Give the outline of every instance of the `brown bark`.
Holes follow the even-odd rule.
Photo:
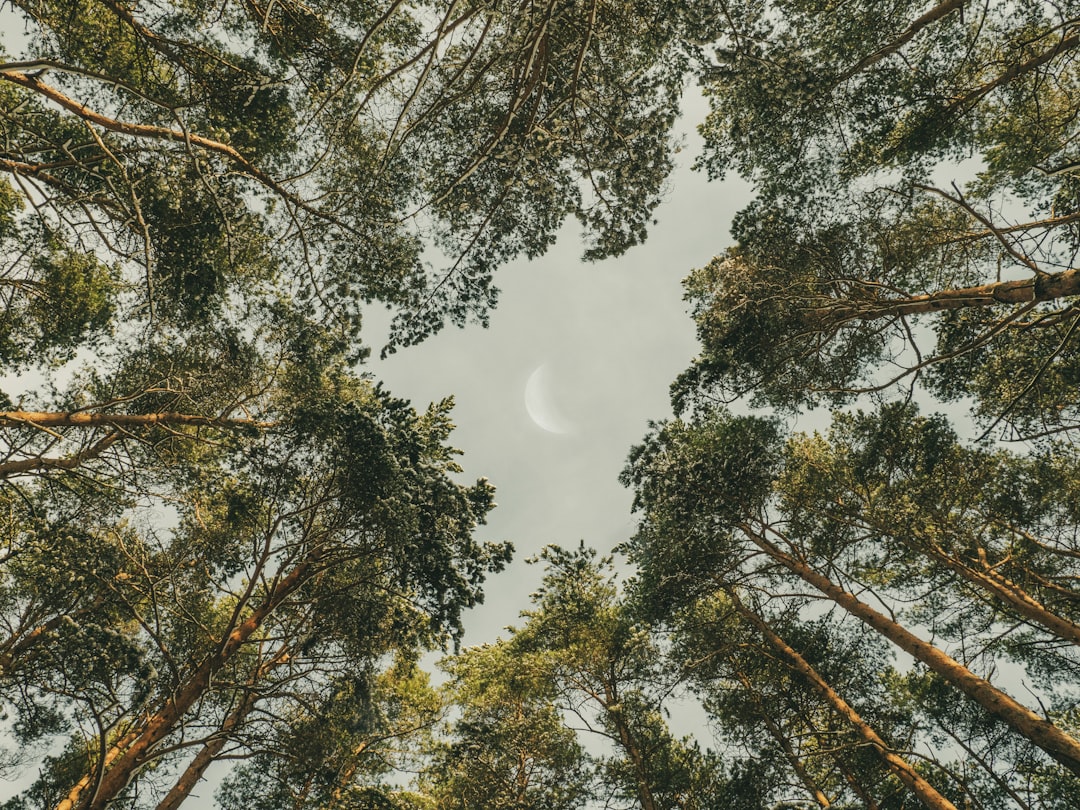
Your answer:
[[[621,746],[629,758],[634,771],[641,810],[657,810],[658,806],[651,790],[642,752],[629,727],[621,710],[614,710],[619,703],[619,699],[612,682],[604,683],[605,696],[604,708],[615,724]]]
[[[0,477],[6,477],[39,470],[70,470],[78,467],[85,462],[98,456],[118,441],[122,435],[119,431],[112,431],[96,443],[72,455],[60,458],[39,456],[0,463]]]
[[[75,427],[111,427],[121,429],[160,425],[170,427],[215,427],[228,429],[249,428],[263,429],[273,427],[277,423],[246,418],[201,415],[171,412],[144,414],[106,413],[85,411],[67,412],[37,412],[20,410],[0,412],[0,428],[30,427],[50,431],[54,428]],[[37,456],[0,463],[0,477],[12,476],[35,471],[75,469],[85,462],[98,456],[123,437],[123,430],[114,430],[99,441],[77,453],[62,457]]]
[[[995,79],[972,90],[959,98],[955,99],[948,107],[948,111],[952,112],[978,101],[999,87],[1007,84],[1018,78],[1031,72],[1046,64],[1062,53],[1075,49],[1080,43],[1080,36],[1074,30],[1071,34],[1067,28],[1064,35],[1054,46],[1024,62],[1011,64],[1006,70]]]
[[[866,810],[880,810],[878,805],[845,762],[838,758],[837,766],[849,786],[864,804]]]
[[[156,810],[177,810],[204,775],[206,770],[217,758],[227,743],[231,735],[244,721],[258,702],[259,694],[255,688],[265,677],[269,671],[289,658],[289,646],[284,646],[270,659],[259,664],[255,669],[248,681],[246,689],[236,706],[223,721],[219,730],[206,742],[158,805]]]
[[[1021,587],[999,574],[987,565],[982,572],[964,563],[937,546],[928,546],[929,554],[968,581],[984,588],[1029,621],[1042,626],[1056,636],[1080,647],[1080,626],[1052,612],[1034,598]]]
[[[243,621],[233,629],[214,652],[207,656],[155,714],[144,720],[136,732],[127,736],[123,745],[113,746],[106,755],[106,768],[96,788],[90,796],[85,795],[90,779],[86,777],[78,783],[67,798],[56,806],[56,810],[105,810],[141,768],[152,759],[154,746],[170,734],[188,711],[205,695],[214,677],[260,627],[269,615],[308,580],[317,562],[317,554],[312,553],[276,584],[268,597]]]
[[[965,288],[949,289],[902,299],[879,299],[856,303],[839,300],[819,309],[820,317],[829,322],[851,319],[867,321],[890,317],[898,317],[966,308],[1048,301],[1080,294],[1080,268],[1023,279],[997,282]]]
[[[227,716],[220,729],[212,738],[207,741],[188,765],[169,791],[157,806],[157,810],[177,810],[188,797],[196,785],[203,777],[207,768],[215,761],[229,740],[231,732],[239,726],[258,701],[257,693],[249,689],[234,710]]]
[[[23,658],[45,639],[49,633],[63,625],[65,621],[97,613],[104,602],[104,596],[98,595],[91,603],[75,610],[57,615],[44,621],[25,634],[18,631],[7,639],[0,647],[0,676],[9,675],[23,662]]]
[[[130,744],[138,735],[138,730],[130,730],[107,750],[102,762],[91,771],[85,774],[71,789],[66,797],[59,802],[56,810],[72,810],[85,790],[97,781],[99,775],[112,765],[123,752],[126,746]]]
[[[220,417],[170,412],[143,414],[124,414],[81,411],[69,412],[0,411],[0,427],[39,427],[43,428],[101,426],[130,427],[139,427],[159,425],[180,426],[204,426],[228,428],[250,427],[261,428],[273,427],[275,423],[246,418]]]
[[[347,766],[342,769],[336,780],[336,784],[330,796],[328,810],[338,807],[350,783],[359,769],[361,762],[361,757],[369,747],[371,743],[367,740],[363,740],[351,750],[351,760]]]
[[[955,806],[944,797],[908,763],[894,752],[890,747],[876,732],[828,683],[799,653],[792,648],[758,615],[743,605],[733,590],[726,590],[736,611],[759,631],[770,646],[786,660],[792,668],[806,679],[812,687],[830,706],[840,716],[850,724],[856,733],[870,748],[896,777],[901,780],[924,805],[932,810],[957,810]]]
[[[899,37],[865,57],[839,77],[837,84],[844,82],[875,63],[897,51],[914,37],[924,28],[955,10],[961,9],[965,0],[944,0],[912,22],[909,26]]]
[[[835,603],[921,662],[953,686],[1074,773],[1080,776],[1080,742],[974,673],[930,643],[924,641],[893,620],[875,610],[804,563],[783,552],[744,523],[740,528],[751,541],[769,556],[831,599]]]
[[[310,206],[261,169],[230,145],[194,133],[157,126],[119,121],[96,112],[80,102],[41,81],[39,77],[27,75],[16,70],[2,70],[0,74],[0,80],[8,81],[42,96],[55,104],[89,123],[95,124],[106,130],[133,137],[169,141],[189,146],[197,146],[219,155],[287,201],[310,211]]]

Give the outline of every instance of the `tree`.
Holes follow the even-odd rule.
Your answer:
[[[9,180],[0,191],[1,364],[30,382],[0,394],[0,482],[6,514],[0,570],[0,692],[24,746],[69,734],[69,743],[13,805],[94,809],[122,801],[182,802],[215,760],[255,756],[287,786],[286,746],[358,770],[338,785],[345,796],[370,766],[343,739],[354,720],[361,736],[387,730],[353,703],[331,712],[333,694],[358,695],[386,676],[385,661],[453,642],[485,576],[507,560],[510,546],[474,542],[472,532],[492,505],[490,484],[456,484],[447,400],[420,416],[350,368],[368,353],[359,335],[361,306],[377,302],[397,310],[391,348],[419,340],[449,323],[483,320],[495,300],[493,270],[513,256],[542,254],[568,215],[585,224],[591,259],[616,254],[643,239],[671,163],[669,138],[687,62],[676,37],[682,20],[641,4],[554,2],[525,4],[221,2],[217,3],[26,0],[11,8],[29,35],[24,53],[5,55],[0,66],[0,167]],[[266,752],[253,742],[261,734],[279,745]],[[308,803],[336,801],[333,788]]]
[[[454,700],[461,708],[461,716],[451,726],[449,739],[436,752],[421,785],[438,809],[454,810],[521,808],[531,810],[570,810],[581,806],[590,796],[589,775],[583,751],[573,732],[565,726],[553,701],[544,666],[532,656],[519,657],[504,643],[468,649],[445,666],[454,679],[452,687]]]
[[[1080,292],[1076,271],[1075,157],[1071,152],[1077,118],[1075,82],[1076,7],[1038,2],[986,4],[977,10],[946,0],[927,8],[925,3],[846,4],[842,10],[810,8],[797,3],[727,4],[715,66],[705,77],[713,109],[703,129],[709,146],[703,162],[714,175],[733,168],[757,181],[761,197],[737,217],[733,230],[737,244],[687,281],[705,352],[677,386],[678,399],[688,405],[697,394],[732,399],[749,394],[766,404],[797,408],[922,381],[935,395],[954,400],[972,396],[986,431],[1003,424],[1017,435],[1042,434],[1075,426],[1075,298]],[[967,157],[981,160],[976,179],[962,187],[939,180]],[[1020,382],[1011,369],[1028,368]]]
[[[911,407],[894,406],[874,416],[838,417],[833,439],[796,437],[783,447],[776,422],[719,413],[661,426],[634,453],[623,477],[637,488],[636,505],[645,512],[640,530],[628,547],[632,558],[642,566],[643,600],[670,609],[721,593],[736,601],[742,588],[799,604],[806,587],[903,651],[982,711],[991,728],[1000,723],[1025,746],[1039,748],[1066,770],[1078,774],[1075,704],[1065,687],[1075,675],[1075,656],[1070,639],[1054,635],[1055,616],[1069,626],[1068,609],[1049,610],[1024,585],[1035,577],[1015,581],[995,570],[999,543],[1034,541],[1035,555],[1050,554],[1061,543],[1063,564],[1074,541],[1069,489],[1054,490],[1041,504],[1016,490],[1019,479],[1045,485],[1047,463],[1072,470],[1076,459],[1058,454],[1052,462],[964,449],[941,419],[920,419]],[[993,682],[993,671],[1007,659],[1024,667],[1046,692],[1044,713],[1032,711]],[[768,638],[763,618],[749,609],[736,611]],[[866,521],[864,509],[879,510],[879,522]],[[1071,588],[1054,592],[1068,603]],[[772,640],[772,649],[795,661]]]
[[[459,470],[445,441],[451,428],[445,403],[422,415],[364,382],[342,372],[314,392],[302,419],[276,429],[258,446],[246,442],[228,467],[217,471],[205,467],[183,493],[176,529],[142,532],[140,546],[126,548],[136,572],[120,578],[106,569],[93,577],[106,579],[123,604],[118,621],[104,629],[129,651],[129,664],[98,643],[85,652],[100,657],[100,668],[73,667],[83,681],[72,685],[67,668],[32,686],[76,733],[67,753],[31,792],[36,802],[62,808],[102,809],[139,785],[143,774],[166,773],[193,753],[197,772],[218,756],[241,754],[255,717],[286,716],[319,695],[340,690],[345,671],[361,678],[388,654],[437,646],[460,631],[461,612],[479,597],[478,586],[487,572],[500,568],[510,552],[508,546],[477,544],[471,534],[491,505],[492,489],[483,479],[472,487],[452,483],[448,475]],[[309,735],[325,730],[318,724],[308,724]]]
[[[775,802],[799,795],[819,805],[901,806],[912,797],[929,806],[1055,807],[1069,804],[1080,767],[1076,703],[1067,685],[1076,679],[1075,466],[1077,308],[1076,55],[1080,9],[1070,3],[802,3],[724,2],[702,20],[699,55],[712,61],[701,75],[711,102],[701,166],[715,176],[734,170],[755,182],[759,196],[733,223],[735,244],[685,282],[703,350],[672,388],[678,420],[655,425],[623,473],[643,520],[626,550],[640,570],[636,599],[667,623],[709,706],[735,731],[763,736],[772,767],[763,779]],[[911,402],[926,395],[970,403],[981,435],[1031,440],[1024,455],[964,444],[945,417],[922,418]],[[835,412],[829,436],[787,435],[778,416],[823,405],[872,403],[876,413]],[[739,400],[776,409],[769,418],[733,416],[722,405]],[[882,660],[870,632],[911,658]]]
[[[404,790],[387,785],[382,779],[394,769],[408,770],[429,738],[444,709],[438,695],[414,661],[398,660],[383,673],[334,674],[317,694],[296,702],[292,715],[275,717],[271,731],[256,727],[244,742],[255,753],[239,768],[234,770],[219,792],[220,805],[227,808],[318,808],[322,810],[353,806],[397,808],[411,806]],[[158,810],[172,806],[163,801]]]
[[[684,808],[688,810],[718,806],[731,796],[732,782],[722,762],[691,739],[678,739],[670,732],[665,716],[684,676],[673,667],[649,627],[632,619],[632,607],[621,598],[610,558],[602,558],[582,544],[573,551],[550,545],[533,561],[547,565],[542,585],[533,596],[533,608],[522,613],[525,623],[494,644],[468,650],[443,664],[455,677],[450,697],[462,718],[451,725],[449,742],[437,751],[426,781],[438,807],[514,806],[512,797],[530,807],[563,800],[578,808],[588,798],[609,808]],[[564,758],[562,781],[547,771]]]
[[[652,8],[626,4],[555,2],[509,7],[454,2],[443,8],[397,1],[378,4],[228,2],[199,6],[165,1],[131,7],[115,0],[29,1],[14,4],[31,37],[26,54],[0,65],[5,150],[1,164],[15,185],[3,207],[13,239],[19,200],[32,206],[35,229],[55,251],[27,251],[8,270],[7,294],[23,301],[32,289],[53,305],[74,291],[68,333],[95,327],[115,295],[92,268],[63,267],[64,249],[113,259],[125,282],[124,314],[165,321],[210,315],[283,287],[355,339],[360,302],[377,300],[401,308],[395,340],[414,341],[450,321],[482,316],[495,299],[490,273],[513,255],[543,253],[566,215],[576,215],[593,234],[592,258],[618,253],[641,240],[670,166],[668,132],[673,122],[684,68],[674,28]],[[420,254],[432,239],[450,260],[446,271],[431,272]]]
[[[679,20],[660,26],[652,8],[560,3],[503,9],[456,3],[436,12],[423,4],[253,3],[127,5],[114,0],[34,1],[14,5],[29,34],[26,52],[0,65],[0,120],[5,146],[0,165],[12,182],[0,190],[0,248],[5,254],[0,359],[9,371],[43,373],[61,389],[0,395],[0,475],[17,487],[30,475],[77,469],[96,477],[160,462],[158,449],[185,441],[237,441],[278,421],[280,368],[315,346],[361,359],[360,307],[375,300],[399,311],[391,348],[485,313],[496,298],[490,274],[512,256],[542,254],[567,215],[576,214],[594,234],[593,258],[620,252],[641,239],[670,165],[668,143],[685,67],[676,36]],[[435,245],[450,265],[434,272],[421,254]],[[64,364],[83,351],[96,354],[92,370]]]
[[[713,720],[727,730],[732,743],[753,759],[769,763],[773,772],[768,784],[772,802],[797,801],[800,793],[821,807],[904,805],[903,795],[910,791],[925,807],[954,808],[947,783],[941,792],[907,758],[913,733],[889,705],[881,705],[874,681],[889,669],[873,639],[841,634],[831,620],[799,623],[793,610],[787,616],[769,617],[762,606],[745,604],[733,587],[699,603],[679,618],[681,655],[687,657]],[[801,653],[780,632],[795,638]]]
[[[600,787],[606,805],[641,809],[713,807],[725,785],[722,763],[692,740],[673,737],[664,718],[684,675],[670,664],[658,640],[619,592],[611,558],[600,558],[583,544],[573,551],[554,546],[546,547],[536,560],[548,566],[541,587],[533,596],[534,608],[523,613],[526,623],[506,641],[510,649],[546,653],[556,704],[565,715],[575,717],[583,729],[601,736],[614,753],[596,757]]]

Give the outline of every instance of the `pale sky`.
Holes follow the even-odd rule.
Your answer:
[[[419,346],[404,349],[384,360],[373,359],[366,367],[397,396],[409,399],[418,410],[448,395],[455,396],[453,445],[464,451],[461,461],[468,481],[484,475],[495,485],[497,506],[478,536],[486,540],[511,540],[517,549],[509,570],[487,581],[485,604],[467,615],[465,645],[491,641],[527,607],[542,570],[524,562],[549,542],[571,547],[581,540],[605,553],[631,536],[636,520],[630,513],[631,495],[617,480],[632,445],[641,442],[649,421],[670,417],[669,385],[698,352],[694,329],[682,297],[681,279],[727,247],[730,220],[750,199],[749,186],[736,179],[711,183],[689,168],[700,149],[694,126],[706,112],[695,88],[688,89],[688,113],[677,126],[686,144],[647,242],[621,257],[598,263],[583,263],[581,233],[576,223],[568,223],[554,248],[540,260],[515,262],[494,274],[502,295],[488,327],[448,328]],[[547,432],[531,420],[524,402],[529,376],[543,364],[540,406],[571,431],[564,435]],[[364,325],[365,341],[379,349],[389,317],[376,311]]]

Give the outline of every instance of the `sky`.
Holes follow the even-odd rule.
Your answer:
[[[684,143],[665,201],[658,209],[647,241],[622,256],[597,263],[582,262],[583,243],[576,222],[564,227],[555,246],[542,259],[514,262],[494,274],[502,295],[488,327],[448,328],[419,345],[365,365],[394,395],[408,399],[419,409],[452,393],[455,400],[453,445],[465,452],[460,460],[469,481],[484,475],[495,485],[497,507],[477,535],[483,540],[511,540],[517,548],[513,564],[487,582],[485,604],[466,614],[465,645],[491,642],[526,609],[543,570],[524,561],[550,543],[574,547],[580,540],[605,553],[632,535],[636,521],[631,512],[632,494],[617,481],[631,447],[643,439],[650,421],[670,417],[669,385],[699,351],[681,284],[683,277],[721,252],[729,243],[728,227],[734,214],[750,201],[749,186],[736,178],[711,183],[690,167],[701,146],[694,124],[704,118],[705,104],[694,87],[688,89],[685,114],[676,127]],[[370,346],[381,347],[390,315],[377,311],[368,314],[363,331]],[[534,415],[564,433],[551,433],[532,420],[525,403],[527,386]],[[530,387],[528,379],[543,366]]]

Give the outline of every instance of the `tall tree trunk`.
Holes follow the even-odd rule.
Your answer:
[[[836,757],[835,761],[838,768],[851,789],[863,803],[865,810],[880,810],[878,805],[858,779],[856,775],[848,766],[842,757]]]
[[[924,28],[955,10],[961,9],[965,0],[944,0],[911,23],[907,29],[897,38],[862,59],[840,76],[835,84],[839,84],[851,78],[862,71],[897,51],[913,38]]]
[[[86,411],[63,412],[1,411],[0,416],[0,427],[34,427],[43,428],[113,426],[118,427],[136,427],[160,425],[189,426],[206,426],[228,428],[260,428],[273,427],[275,423],[246,418],[202,415],[173,412],[164,412],[143,414],[90,412]]]
[[[24,657],[31,652],[52,632],[71,619],[77,620],[85,616],[95,614],[104,603],[105,597],[99,593],[90,604],[52,617],[44,621],[25,634],[19,635],[18,632],[0,644],[0,677],[11,675],[24,661]]]
[[[831,807],[832,803],[811,777],[801,759],[794,750],[789,739],[763,705],[759,694],[754,688],[751,679],[732,661],[737,679],[743,687],[752,697],[755,704],[758,708],[760,718],[773,738],[781,748],[788,762],[806,789],[814,798],[820,807],[825,808]]]
[[[205,694],[210,687],[214,676],[235,655],[275,609],[307,581],[317,563],[318,553],[312,552],[287,575],[279,581],[264,601],[226,637],[216,650],[206,658],[174,692],[158,712],[146,719],[135,734],[125,738],[124,745],[111,748],[105,758],[105,769],[93,793],[86,795],[91,780],[84,777],[66,798],[57,805],[56,810],[104,810],[123,790],[142,766],[152,759],[153,747],[172,732],[185,715]]]
[[[825,323],[838,323],[848,320],[865,321],[967,308],[1049,301],[1080,294],[1080,268],[1054,273],[1049,273],[1024,279],[995,282],[966,288],[948,289],[907,298],[893,299],[884,298],[861,301],[836,300],[821,307],[818,316]]]
[[[743,604],[733,589],[724,588],[737,612],[760,632],[770,646],[786,660],[792,668],[806,679],[814,690],[844,719],[852,726],[856,733],[874,752],[891,772],[930,810],[958,810],[955,806],[944,797],[905,760],[893,752],[891,748],[877,733],[824,679],[799,653],[792,648],[767,624],[763,618]]]
[[[193,789],[203,777],[208,767],[216,760],[230,739],[230,735],[244,720],[258,701],[257,693],[248,689],[234,710],[226,718],[219,729],[203,746],[181,774],[170,790],[157,806],[157,810],[177,810],[188,797]]]
[[[929,668],[982,707],[1040,748],[1076,775],[1080,776],[1080,743],[1048,721],[1040,717],[986,680],[978,676],[936,647],[924,641],[893,620],[875,610],[804,563],[785,553],[744,523],[740,528],[751,541],[769,556],[821,592],[849,613],[862,621]]]
[[[657,810],[658,806],[652,792],[641,749],[626,721],[625,714],[620,710],[612,710],[620,703],[613,679],[604,683],[604,709],[615,724],[620,744],[630,760],[634,773],[641,810]]]
[[[242,724],[258,702],[260,697],[256,687],[266,676],[269,671],[284,661],[288,660],[290,647],[284,644],[269,660],[260,662],[255,668],[247,682],[246,687],[240,700],[222,723],[220,729],[206,742],[158,805],[156,810],[177,810],[204,775],[207,768],[215,761],[228,742],[232,733]]]
[[[939,546],[929,544],[918,548],[925,549],[928,554],[971,583],[980,586],[1028,620],[1043,627],[1057,637],[1080,647],[1080,626],[1049,610],[1018,585],[997,573],[987,564],[982,571],[968,565],[947,552]]]

